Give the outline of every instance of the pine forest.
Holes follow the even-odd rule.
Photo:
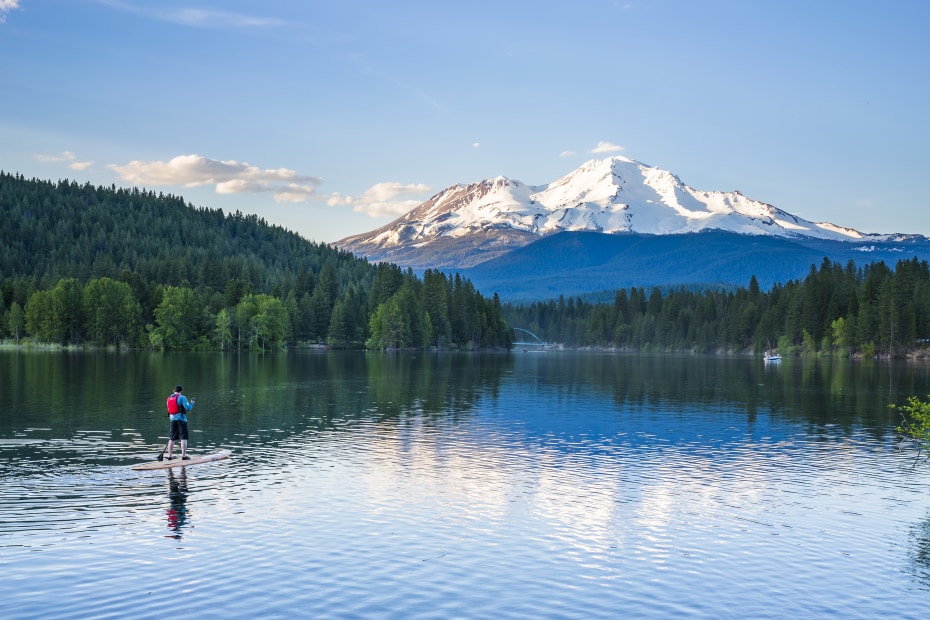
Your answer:
[[[514,334],[502,319],[500,299],[483,297],[467,279],[428,271],[420,277],[389,264],[374,265],[324,244],[314,243],[254,216],[194,207],[175,196],[64,181],[53,183],[0,172],[0,339],[67,346],[81,345],[176,350],[263,350],[298,345],[385,349],[437,347],[443,349],[509,349]]]
[[[613,303],[593,303],[577,298],[504,305],[496,293],[487,298],[462,276],[429,270],[420,275],[385,262],[375,265],[325,244],[315,243],[255,216],[194,207],[179,197],[141,190],[99,187],[68,181],[48,182],[0,172],[0,339],[6,342],[66,346],[96,346],[174,350],[265,350],[298,346],[327,346],[333,348],[480,350],[513,348],[516,327],[533,333],[546,342],[566,346],[660,351],[755,352],[778,350],[781,354],[891,356],[927,349],[930,338],[930,270],[926,261],[903,259],[893,266],[879,263],[841,265],[826,258],[803,278],[762,291],[754,278],[738,290],[617,290]]]

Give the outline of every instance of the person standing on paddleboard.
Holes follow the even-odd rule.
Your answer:
[[[183,389],[181,385],[177,385],[167,400],[167,406],[170,420],[169,439],[167,446],[168,458],[170,461],[173,457],[174,441],[180,440],[182,461],[191,459],[187,454],[188,434],[187,413],[193,409],[195,399],[188,400],[183,394]]]

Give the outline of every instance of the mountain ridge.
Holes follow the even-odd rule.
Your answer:
[[[562,295],[591,295],[630,286],[696,286],[732,288],[746,286],[753,275],[763,287],[802,277],[825,257],[840,262],[896,261],[903,257],[930,258],[930,237],[904,234],[871,234],[828,222],[811,222],[736,191],[707,191],[692,189],[672,173],[622,156],[590,161],[552,183],[534,186],[504,177],[447,187],[404,215],[377,229],[337,241],[335,246],[374,262],[389,262],[418,271],[429,269],[461,272],[483,290],[492,290],[509,300],[531,300]]]
[[[746,197],[737,190],[727,192],[695,190],[670,172],[622,156],[584,162],[579,168],[547,185],[533,186],[504,177],[448,187],[409,212],[375,230],[338,240],[336,246],[375,261],[388,261],[414,268],[467,268],[495,258],[547,236],[563,232],[591,231],[608,234],[640,234],[673,235],[717,230],[746,235],[866,243],[883,243],[915,236],[902,234],[870,234],[832,223],[808,221],[769,204]]]

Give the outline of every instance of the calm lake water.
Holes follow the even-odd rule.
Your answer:
[[[897,415],[887,404],[930,393],[930,366],[925,364],[786,361],[767,367],[760,359],[563,352],[497,354],[378,354],[300,351],[271,355],[92,353],[0,351],[0,614],[4,618],[295,618],[598,618],[635,617],[832,618],[923,618],[930,602],[930,464],[914,466],[914,449],[895,442]],[[167,439],[165,399],[177,382],[198,402],[191,416],[191,453],[232,449],[232,459],[175,471],[132,472],[130,465],[155,458]]]

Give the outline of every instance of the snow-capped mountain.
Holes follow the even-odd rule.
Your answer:
[[[445,189],[400,218],[369,233],[348,237],[337,242],[336,246],[375,261],[388,261],[415,268],[463,268],[476,265],[555,233],[589,231],[611,234],[675,235],[709,230],[778,238],[871,243],[884,243],[903,236],[866,234],[829,223],[810,222],[768,204],[748,198],[739,192],[704,191],[691,188],[670,172],[617,155],[606,159],[588,161],[575,171],[547,185],[532,186],[503,177]]]

